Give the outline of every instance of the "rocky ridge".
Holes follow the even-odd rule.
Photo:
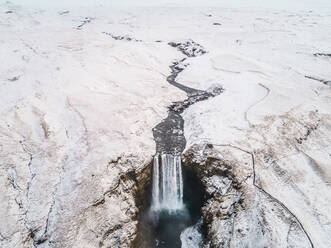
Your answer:
[[[229,145],[221,145],[203,144],[193,146],[184,153],[184,164],[196,171],[206,188],[206,196],[208,200],[202,210],[204,220],[207,230],[204,247],[252,247],[256,246],[261,247],[314,247],[309,237],[299,221],[283,204],[262,189],[255,181],[254,155],[253,154],[238,147]]]

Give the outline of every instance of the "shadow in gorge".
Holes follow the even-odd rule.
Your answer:
[[[151,202],[151,181],[148,186],[147,186],[140,202],[138,220],[138,233],[133,247],[142,248],[148,247],[152,248],[156,247],[161,248],[178,248],[182,247],[180,236],[181,234],[186,228],[196,224],[201,219],[201,209],[205,202],[205,192],[204,187],[198,177],[192,169],[183,166],[183,177],[184,183],[183,192],[184,210],[170,212],[166,211],[154,212],[150,210]]]

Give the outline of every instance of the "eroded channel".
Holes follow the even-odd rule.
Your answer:
[[[169,45],[178,49],[186,56],[182,59],[174,62],[170,67],[171,73],[167,78],[168,83],[186,92],[187,96],[186,100],[178,102],[174,102],[169,108],[168,116],[163,121],[153,128],[153,134],[156,144],[156,153],[154,157],[152,175],[152,182],[145,191],[144,199],[146,199],[140,207],[138,234],[135,243],[135,247],[159,247],[166,248],[189,247],[200,247],[203,240],[204,232],[204,224],[201,217],[201,209],[206,199],[204,187],[193,170],[182,166],[181,161],[181,155],[185,148],[186,144],[184,133],[184,121],[181,115],[185,109],[195,103],[218,95],[223,91],[223,87],[216,87],[209,91],[199,90],[184,86],[176,81],[177,76],[181,72],[189,65],[188,59],[192,57],[200,56],[206,53],[206,50],[200,45],[191,40],[187,40],[183,42],[171,42]]]

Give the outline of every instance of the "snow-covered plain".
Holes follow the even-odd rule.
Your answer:
[[[164,118],[171,102],[185,99],[185,94],[166,82],[171,62],[184,56],[166,43],[190,38],[204,47],[209,53],[197,58],[188,59],[189,65],[177,78],[180,83],[190,87],[206,90],[216,85],[222,84],[225,90],[220,96],[190,106],[184,113],[187,148],[197,143],[207,142],[216,144],[237,146],[254,154],[257,181],[261,187],[284,204],[301,222],[315,247],[326,248],[331,247],[331,87],[319,80],[331,81],[331,56],[313,55],[319,53],[331,54],[331,11],[307,8],[286,10],[284,6],[268,9],[251,6],[245,9],[205,7],[153,7],[115,8],[108,6],[38,8],[8,3],[0,5],[0,133],[0,221],[0,247],[128,247],[134,238],[136,227],[135,217],[137,210],[129,185],[117,184],[128,171],[138,172],[149,164],[156,150],[151,129]]]

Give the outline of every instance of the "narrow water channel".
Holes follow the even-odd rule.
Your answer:
[[[220,94],[224,90],[219,86],[209,92],[195,89],[184,86],[176,81],[178,74],[184,70],[188,64],[186,60],[189,57],[194,57],[202,55],[206,53],[203,47],[191,40],[188,40],[180,43],[169,43],[169,45],[178,49],[185,55],[185,58],[175,62],[170,66],[171,74],[167,77],[167,81],[172,85],[186,92],[188,98],[183,101],[173,103],[169,108],[169,112],[167,117],[153,129],[153,134],[156,145],[156,154],[153,162],[152,183],[150,189],[146,191],[145,199],[148,206],[143,207],[143,213],[140,213],[139,219],[137,243],[137,247],[149,247],[172,248],[189,247],[191,248],[200,247],[203,237],[203,224],[201,218],[201,208],[204,203],[204,189],[202,184],[195,173],[181,165],[181,155],[186,146],[186,142],[184,134],[184,121],[181,115],[185,109],[197,102],[202,101]]]

